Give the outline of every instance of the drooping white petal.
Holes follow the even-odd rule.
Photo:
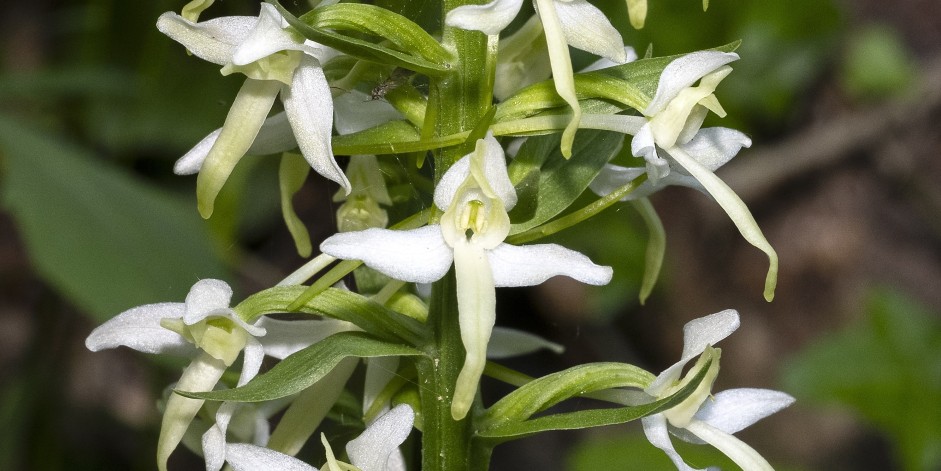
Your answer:
[[[568,43],[559,16],[556,11],[554,0],[535,0],[534,4],[544,27],[550,58],[550,63],[556,91],[563,100],[571,107],[573,114],[571,119],[563,132],[560,150],[565,158],[571,157],[573,140],[578,127],[582,113],[575,89],[572,64],[568,49]],[[623,46],[619,44],[619,48]]]
[[[411,431],[414,419],[414,413],[408,405],[401,404],[381,416],[360,435],[345,446],[352,464],[364,471],[384,471],[390,457],[405,440]]]
[[[205,460],[207,471],[219,471],[222,467],[225,461],[226,455],[226,434],[230,420],[239,404],[234,402],[224,402],[219,407],[215,415],[215,423],[202,435],[202,449]]]
[[[331,136],[333,124],[333,102],[329,86],[319,63],[314,59],[305,56],[296,70],[291,87],[285,87],[282,91],[282,98],[287,116],[295,135],[299,147],[306,160],[317,173],[339,184],[349,194],[350,184],[335,160],[331,146]]]
[[[336,333],[351,330],[352,326],[346,322],[332,319],[293,321],[287,321],[265,317],[257,324],[267,330],[267,334],[258,338],[264,349],[264,354],[278,359],[282,359],[327,337]]]
[[[467,30],[480,31],[488,35],[498,34],[510,24],[519,12],[523,0],[494,0],[489,3],[481,5],[468,5],[455,8],[448,12],[445,19],[446,25]]]
[[[674,98],[684,89],[690,86],[707,74],[739,58],[738,54],[715,51],[699,51],[678,58],[668,64],[662,73],[655,96],[644,111],[646,116],[654,116],[665,108],[670,101]]]
[[[547,349],[557,354],[561,354],[564,350],[563,346],[527,332],[504,327],[495,326],[492,331],[490,341],[487,348],[487,358],[492,359],[499,359],[528,354],[543,349]]]
[[[234,471],[318,471],[318,469],[296,458],[263,447],[246,444],[228,444],[226,448],[226,459]]]
[[[243,364],[239,379],[237,383],[239,387],[243,386],[256,376],[260,370],[261,365],[265,355],[265,351],[258,339],[252,336],[248,336],[246,340],[246,344],[243,351]]]
[[[167,459],[180,442],[190,423],[203,404],[203,400],[187,398],[176,394],[171,394],[167,401],[157,445],[157,462],[159,471],[166,471]],[[214,358],[206,352],[202,352],[187,366],[176,387],[181,390],[188,391],[208,391],[212,389],[224,373],[226,366],[224,362]]]
[[[204,218],[210,217],[214,207],[214,200],[237,163],[247,152],[258,133],[281,87],[278,81],[247,79],[234,100],[220,134],[208,154],[197,179],[197,195],[199,211]]]
[[[193,23],[172,12],[165,12],[158,18],[157,29],[161,32],[182,45],[190,52],[204,60],[220,65],[225,65],[230,63],[236,47],[247,37],[257,21],[257,17],[245,16],[231,16],[218,18],[198,23]]]
[[[745,471],[773,471],[773,467],[756,451],[748,445],[735,437],[698,420],[693,420],[685,429],[716,448],[728,457]]]
[[[302,51],[316,57],[318,50],[310,44],[306,44],[298,41],[284,29],[284,19],[273,5],[266,3],[261,3],[261,10],[256,23],[246,38],[234,51],[232,57],[232,63],[236,65],[245,65],[281,51],[290,50]]]
[[[584,73],[603,69],[627,63],[632,62],[638,59],[638,55],[632,46],[623,46],[624,61],[619,63],[605,57],[603,57],[584,68],[580,72]]]
[[[504,287],[535,286],[554,276],[563,275],[591,285],[603,285],[609,283],[614,272],[610,267],[597,265],[584,255],[556,244],[544,244],[517,246],[503,243],[488,252],[490,263],[492,269],[495,286]]]
[[[648,386],[647,391],[660,391],[677,380],[680,376],[684,367],[688,361],[702,354],[708,346],[712,346],[732,333],[740,326],[740,320],[737,311],[730,309],[692,320],[684,325],[684,346],[682,355],[680,360],[665,370]]]
[[[569,0],[567,1],[555,1],[555,8],[568,44],[576,48],[607,58],[620,64],[626,62],[627,58],[622,37],[610,22],[604,13],[586,0]]]
[[[390,104],[384,100],[373,100],[366,94],[357,90],[336,97],[333,101],[334,105],[335,123],[337,131],[340,135],[350,134],[370,128],[386,122],[402,119],[402,115]]]
[[[188,325],[197,323],[216,311],[228,309],[231,301],[232,291],[228,284],[223,281],[214,279],[204,279],[199,281],[192,286],[185,299],[185,313],[183,317],[184,322]]]
[[[758,421],[791,405],[795,400],[792,396],[779,391],[764,389],[742,388],[722,391],[714,395],[713,400],[707,400],[694,417],[727,434],[733,434],[753,424]]]
[[[769,269],[766,277],[764,295],[769,302],[773,299],[777,280],[778,264],[778,257],[774,249],[764,236],[757,223],[745,204],[734,191],[713,173],[681,149],[672,147],[670,154],[676,162],[701,183],[706,190],[725,211],[747,241],[767,255],[769,259]]]
[[[496,303],[494,277],[488,259],[488,252],[480,246],[465,239],[460,240],[454,247],[454,256],[460,333],[466,354],[464,363],[457,379],[452,400],[451,414],[456,421],[465,417],[471,406],[476,395],[478,384],[486,363],[487,347],[495,320]]]
[[[661,414],[656,414],[642,418],[643,430],[645,435],[650,443],[664,452],[674,464],[679,471],[703,471],[688,466],[682,458],[676,451],[669,436],[666,418]]]
[[[296,148],[297,144],[285,113],[281,112],[266,119],[253,142],[246,152],[247,155],[266,155],[280,153]],[[218,138],[222,128],[218,128],[205,137],[174,164],[174,173],[178,175],[191,175],[199,172],[206,157]]]
[[[341,259],[356,259],[392,278],[404,281],[423,283],[430,283],[443,277],[450,267],[453,260],[452,249],[444,242],[439,225],[430,225],[415,230],[401,231],[374,228],[362,231],[335,234],[324,241],[319,248],[323,252]]]
[[[188,356],[195,351],[192,345],[177,333],[160,326],[161,319],[182,319],[185,308],[183,303],[160,303],[136,307],[123,312],[94,329],[85,342],[86,348],[93,352],[122,346],[126,346],[138,351],[146,353],[174,354]]]

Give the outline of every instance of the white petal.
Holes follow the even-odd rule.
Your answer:
[[[652,185],[659,185],[660,179],[664,178],[670,174],[670,169],[669,162],[658,155],[657,148],[654,139],[652,128],[649,124],[642,126],[632,140],[631,145],[632,155],[644,158],[646,163],[648,178]]]
[[[498,34],[510,24],[517,15],[522,5],[522,0],[494,0],[489,3],[482,5],[467,5],[453,9],[447,13],[445,21],[447,25],[467,30],[480,31],[488,35]]]
[[[212,148],[221,132],[222,128],[218,128],[205,137],[176,162],[173,170],[176,175],[190,175],[198,173],[201,168],[203,163],[211,148]]]
[[[478,389],[478,384],[486,363],[487,347],[495,321],[496,305],[494,279],[486,251],[479,245],[459,238],[454,248],[454,257],[459,321],[461,338],[466,352],[464,363],[457,379],[452,400],[451,413],[455,421],[464,418],[472,405]]]
[[[769,269],[766,277],[764,296],[769,303],[773,298],[777,280],[778,266],[778,257],[774,249],[764,236],[754,218],[743,201],[718,177],[682,150],[674,147],[670,150],[670,154],[686,171],[700,182],[706,190],[724,210],[748,242],[766,254],[769,260]]]
[[[730,309],[692,320],[684,326],[684,346],[682,355],[680,360],[665,370],[648,386],[647,391],[657,391],[674,382],[679,378],[686,363],[690,360],[701,355],[707,346],[713,346],[736,330],[740,325],[740,320],[737,311]]]
[[[499,359],[516,356],[525,355],[543,349],[547,349],[557,354],[561,354],[564,350],[563,346],[527,332],[504,327],[494,327],[491,336],[487,349],[487,358],[492,359]]]
[[[716,394],[712,400],[707,400],[696,414],[695,418],[702,421],[719,430],[728,434],[733,434],[753,424],[758,421],[791,405],[796,400],[791,396],[777,390],[742,388],[722,391]]]
[[[430,283],[443,277],[450,267],[453,260],[452,250],[445,244],[439,225],[432,225],[408,231],[400,231],[374,228],[363,231],[342,233],[329,237],[320,246],[321,251],[337,258],[362,260],[365,264],[395,279],[411,282]]]
[[[237,385],[240,387],[246,384],[258,374],[264,358],[265,352],[261,343],[255,337],[249,336],[246,340],[246,344],[243,353],[243,365]]]
[[[403,404],[397,406],[385,414],[381,416],[360,435],[346,445],[346,450],[353,465],[358,467],[363,471],[384,471],[391,455],[405,441],[412,429],[414,418],[414,413],[408,405]]]
[[[160,321],[165,318],[174,319],[182,319],[185,308],[183,303],[160,303],[136,307],[121,313],[93,330],[84,343],[88,349],[94,352],[121,346],[126,346],[141,352],[148,353],[174,354],[188,356],[195,352],[194,347],[177,333],[160,326]]]
[[[632,46],[623,46],[624,62],[619,63],[605,57],[603,57],[584,68],[579,72],[584,73],[604,69],[626,63],[632,62],[638,59],[638,55]]]
[[[232,416],[239,404],[234,402],[224,402],[219,407],[215,416],[215,423],[202,435],[202,449],[206,464],[206,471],[219,471],[222,467],[225,461],[226,447],[226,433]]]
[[[706,168],[713,172],[733,158],[743,147],[751,147],[751,139],[739,131],[722,127],[713,127],[699,130],[692,140],[681,146],[689,155]]]
[[[646,172],[646,168],[642,167],[624,167],[610,164],[606,164],[595,178],[589,185],[590,189],[599,196],[605,196],[624,186]],[[644,195],[638,195],[641,186],[639,188],[630,193],[621,200],[633,199]]]
[[[215,311],[224,310],[228,309],[231,301],[232,294],[232,290],[226,282],[214,279],[205,279],[199,281],[192,286],[185,300],[185,313],[183,317],[184,322],[188,325],[194,324],[204,319]]]
[[[504,150],[497,140],[493,136],[489,130],[485,138],[478,140],[475,149],[475,153],[482,157],[484,164],[484,176],[494,194],[503,201],[504,207],[507,211],[511,210],[515,205],[517,201],[517,196],[513,185],[509,178]]]
[[[471,160],[468,156],[464,156],[452,165],[441,178],[435,188],[434,195],[434,202],[437,207],[443,211],[447,211],[450,207],[458,189],[469,176]]]
[[[316,471],[318,469],[291,456],[262,447],[246,444],[229,444],[226,448],[226,459],[234,471]]]
[[[591,285],[603,285],[609,283],[614,272],[610,267],[597,265],[584,255],[556,244],[544,244],[517,246],[503,243],[488,252],[496,287],[508,287],[531,286],[539,284],[554,276],[563,275]]]
[[[625,63],[627,58],[622,37],[610,22],[605,14],[586,0],[571,0],[569,1],[555,1],[555,7],[568,44],[574,47],[609,59],[618,63]]]
[[[370,128],[386,122],[402,119],[402,115],[385,100],[373,100],[366,94],[357,90],[353,90],[334,99],[335,126],[340,135],[350,134]]]
[[[694,420],[687,426],[687,430],[716,448],[727,456],[745,471],[773,471],[773,467],[755,450],[735,437],[719,430],[702,421]]]
[[[332,319],[293,321],[287,321],[264,317],[258,325],[266,329],[267,334],[259,339],[264,348],[265,354],[278,359],[282,359],[327,337],[336,333],[350,330],[351,326],[349,323]]]
[[[665,108],[670,101],[682,90],[692,85],[698,80],[709,73],[740,58],[737,54],[714,51],[698,51],[676,59],[666,66],[661,75],[656,94],[643,113],[648,116],[653,116]]]
[[[643,430],[645,435],[650,443],[664,452],[670,459],[679,471],[701,471],[687,465],[676,451],[669,436],[666,418],[661,414],[656,414],[642,418]]]
[[[220,65],[225,65],[231,62],[232,56],[238,44],[246,38],[256,22],[258,18],[247,16],[235,16],[223,17],[198,23],[193,23],[172,12],[166,12],[158,18],[157,27],[159,31],[181,44],[190,52],[204,60]]]
[[[283,28],[284,19],[274,6],[266,3],[262,3],[260,13],[254,26],[250,33],[233,53],[232,63],[236,65],[246,65],[280,51],[289,50],[295,50],[304,51],[316,58],[319,51],[311,45],[299,42]]]
[[[301,152],[317,173],[337,183],[349,193],[350,189],[349,182],[336,162],[331,147],[331,137],[333,122],[333,103],[330,89],[319,63],[314,59],[304,57],[294,75],[292,85],[282,90],[282,98],[286,112]]]

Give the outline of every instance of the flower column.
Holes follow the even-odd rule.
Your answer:
[[[456,421],[452,418],[451,407],[455,384],[464,363],[465,354],[459,329],[457,291],[453,268],[444,278],[433,284],[428,321],[435,334],[434,351],[429,359],[418,361],[419,377],[430,379],[430,384],[423,384],[421,389],[423,429],[427,432],[436,430],[436,434],[424,433],[422,470],[457,471],[471,469],[476,462],[485,468],[490,459],[477,456],[471,442],[473,409],[463,420]],[[472,129],[491,104],[497,40],[481,33],[445,26],[443,33],[443,46],[455,55],[452,72],[431,84],[424,134],[442,136]],[[440,150],[434,157],[436,185],[448,168],[463,156],[465,150],[458,146]],[[442,7],[444,13],[470,2],[466,0],[444,0]]]

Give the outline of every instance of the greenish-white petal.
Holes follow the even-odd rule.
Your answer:
[[[479,380],[486,364],[487,347],[495,321],[496,305],[494,279],[486,251],[477,245],[461,239],[454,247],[454,253],[460,333],[466,353],[464,362],[456,383],[452,400],[451,411],[452,417],[456,420],[464,419],[476,396]]]
[[[644,26],[648,8],[646,0],[626,0],[626,4],[631,25],[636,29],[642,29]]]
[[[560,19],[556,9],[556,2],[552,0],[535,0],[535,6],[543,25],[549,52],[551,68],[556,91],[563,100],[571,107],[573,115],[562,134],[561,151],[564,157],[569,158],[572,154],[572,146],[575,134],[579,126],[582,112],[575,89],[573,70],[569,53],[567,39]]]
[[[718,429],[702,421],[694,420],[685,427],[688,431],[713,446],[727,456],[745,471],[773,471],[773,467],[755,450],[737,438]]]

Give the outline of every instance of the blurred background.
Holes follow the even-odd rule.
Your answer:
[[[622,0],[593,1],[611,13],[627,44],[659,56],[712,47],[742,38],[741,59],[716,93],[730,115],[712,123],[746,131],[755,143],[718,173],[748,204],[782,260],[775,302],[761,299],[767,259],[742,239],[720,208],[707,197],[689,189],[668,189],[652,198],[668,232],[664,273],[645,307],[636,302],[647,232],[630,206],[618,207],[554,238],[616,268],[615,282],[598,290],[557,278],[535,289],[501,289],[497,323],[532,330],[567,346],[564,356],[534,355],[514,360],[508,365],[535,376],[589,361],[628,361],[658,372],[676,360],[682,347],[682,324],[728,307],[742,312],[742,328],[722,343],[723,369],[714,391],[744,386],[782,389],[798,398],[796,405],[738,434],[782,470],[941,470],[941,4],[933,0],[714,0],[705,14],[696,0],[650,0],[646,28],[630,30]],[[7,4],[0,20],[0,414],[0,469],[152,469],[159,417],[155,405],[166,385],[178,378],[183,363],[121,349],[93,354],[84,349],[84,339],[97,324],[128,308],[152,302],[181,301],[195,280],[214,277],[231,281],[239,299],[272,284],[302,263],[281,220],[277,190],[277,158],[246,158],[225,189],[213,220],[203,222],[195,212],[194,178],[173,176],[172,163],[208,132],[220,126],[242,78],[219,76],[217,67],[189,56],[153,27],[161,12],[180,9],[184,1],[37,0]],[[496,448],[494,469],[673,469],[668,460],[644,440],[639,426],[619,426],[586,432],[554,433]],[[294,200],[316,243],[333,231],[333,186],[312,177]],[[737,469],[707,447],[688,445],[680,450],[692,465]],[[225,0],[206,12],[206,17],[258,13],[254,1]],[[202,469],[201,459],[181,451],[170,461],[175,469]],[[498,395],[501,385],[485,383],[486,394]],[[592,58],[577,56],[576,67]]]

